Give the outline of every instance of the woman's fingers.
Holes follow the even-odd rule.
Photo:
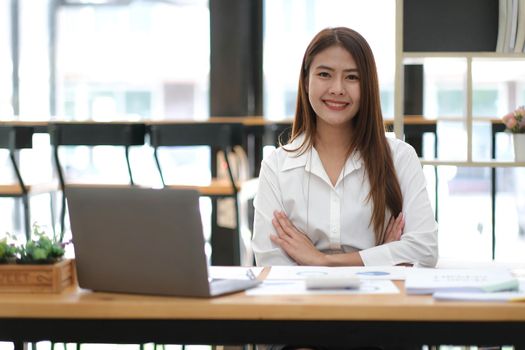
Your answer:
[[[275,213],[274,211],[274,216],[279,222],[282,228],[289,234],[293,234],[298,233],[298,232],[297,228],[293,225],[286,215],[282,212],[276,211]]]
[[[270,237],[271,241],[276,244],[282,247],[286,244],[286,241],[281,238],[277,235],[275,234],[271,234]]]
[[[394,225],[394,229],[396,240],[400,240],[403,232],[405,222],[403,213],[400,213],[396,219]]]
[[[290,235],[288,234],[279,221],[275,218],[273,218],[272,221],[272,223],[274,227],[276,232],[276,236],[282,241],[287,241],[291,239]]]
[[[271,220],[276,232],[276,235],[272,235],[280,240],[274,239],[273,241],[278,244],[282,246],[281,242],[282,243],[286,243],[289,245],[293,245],[299,241],[305,239],[305,238],[309,241],[305,234],[298,230],[283,212],[275,211],[274,214],[274,218]]]
[[[279,226],[285,234],[290,236],[294,236],[301,233],[293,224],[283,212],[274,211],[274,218],[272,221],[273,223],[273,220],[277,220],[277,222]],[[276,226],[276,224],[273,225]]]
[[[396,241],[400,240],[403,233],[404,226],[405,224],[404,217],[403,213],[400,213],[397,218],[391,217],[387,226],[386,230],[385,239],[385,243]]]
[[[275,229],[275,234],[270,234],[270,238],[272,242],[282,248],[285,253],[299,265],[324,265],[324,261],[325,255],[318,250],[308,236],[297,228],[284,213],[276,211],[272,220],[272,223]]]

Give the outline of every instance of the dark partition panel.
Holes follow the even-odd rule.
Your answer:
[[[403,29],[404,51],[495,51],[498,31],[498,13],[499,5],[498,0],[405,0],[403,8]]]
[[[262,115],[262,0],[210,0],[211,62],[210,73],[210,116],[233,116]]]

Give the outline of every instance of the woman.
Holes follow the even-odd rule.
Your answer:
[[[419,160],[413,148],[400,140],[386,138],[380,106],[378,80],[374,57],[366,40],[358,33],[348,28],[341,27],[324,29],[313,38],[305,53],[301,68],[296,111],[289,144],[279,148],[262,162],[258,192],[254,202],[255,210],[253,248],[258,266],[287,265],[349,266],[372,265],[406,265],[435,266],[437,259],[437,227],[426,189],[426,184]]]

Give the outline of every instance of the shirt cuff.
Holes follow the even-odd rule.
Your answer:
[[[394,266],[394,260],[390,251],[389,247],[385,245],[379,245],[365,250],[359,251],[359,253],[363,262],[364,266]]]
[[[284,266],[297,265],[297,263],[283,253],[281,249],[276,249],[268,251],[259,252],[254,249],[254,253],[256,262],[256,266]]]

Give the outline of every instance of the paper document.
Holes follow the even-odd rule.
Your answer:
[[[400,293],[398,289],[390,280],[364,280],[358,288],[346,289],[332,289],[312,290],[306,289],[305,281],[297,280],[266,280],[257,287],[246,291],[247,295],[257,296],[268,295],[337,295],[370,294],[393,294]]]
[[[461,301],[484,302],[508,302],[513,301],[518,302],[525,302],[525,292],[505,292],[483,293],[475,293],[453,292],[438,292],[433,294],[433,299],[441,301]]]
[[[462,301],[485,302],[525,302],[525,280],[519,280],[519,291],[497,292],[473,292],[475,293],[467,292],[437,292],[433,294],[434,299],[441,301]]]
[[[407,294],[432,294],[438,292],[471,292],[478,293],[482,292],[519,291],[519,281],[511,274],[510,270],[503,268],[479,269],[425,269],[419,268],[408,271],[405,286]]]
[[[256,278],[262,271],[264,267],[251,267],[229,266],[208,266],[208,276],[212,279],[251,279],[251,272]]]
[[[406,272],[411,269],[403,266],[376,266],[372,267],[368,266],[364,267],[335,267],[313,266],[273,266],[270,271],[266,279],[267,280],[303,280],[308,277],[321,276],[331,277],[352,276],[358,277],[362,280],[405,280]]]

